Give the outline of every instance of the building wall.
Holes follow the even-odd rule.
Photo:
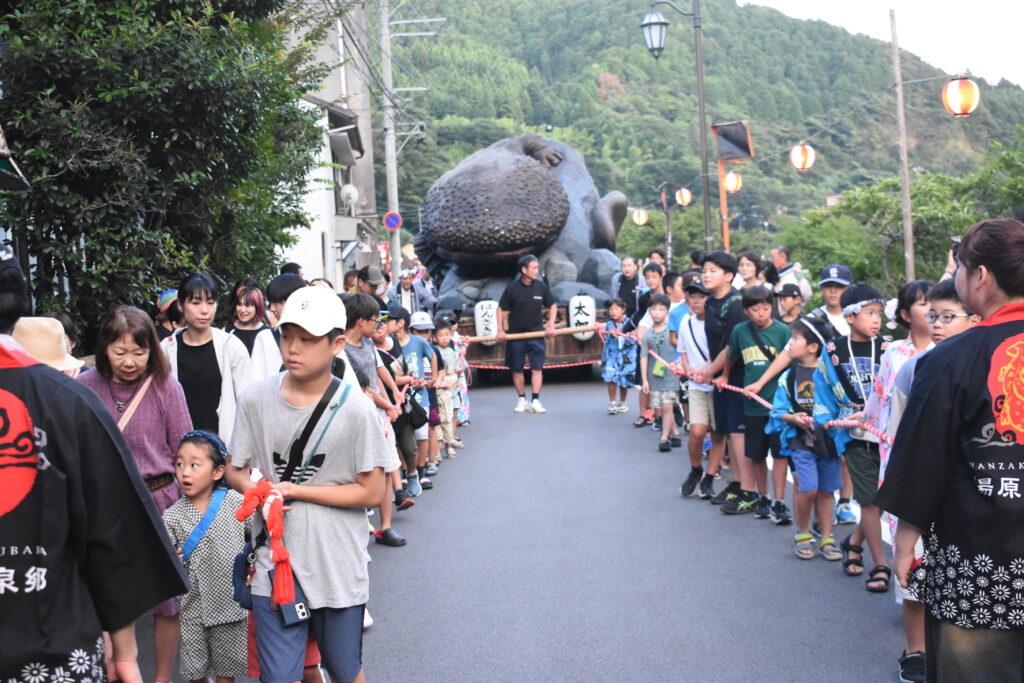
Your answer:
[[[306,279],[326,277],[340,290],[343,274],[351,266],[360,266],[377,261],[376,233],[377,220],[375,195],[371,93],[364,77],[370,71],[360,55],[366,54],[364,11],[361,4],[354,4],[321,47],[317,56],[322,62],[335,65],[320,88],[309,94],[321,100],[337,104],[358,116],[357,124],[364,151],[349,172],[351,182],[359,189],[360,196],[354,214],[370,228],[361,241],[363,248],[347,249],[335,233],[336,202],[333,187],[334,171],[327,166],[332,160],[326,133],[329,127],[326,113],[321,120],[325,134],[319,160],[321,164],[310,175],[310,190],[306,197],[304,209],[312,218],[310,229],[296,230],[297,243],[282,250],[282,261],[293,261],[302,265]],[[343,250],[349,253],[347,264],[341,261]],[[351,44],[354,39],[359,47]]]

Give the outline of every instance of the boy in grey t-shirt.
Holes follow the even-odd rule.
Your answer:
[[[642,337],[640,361],[642,378],[642,392],[650,395],[651,409],[662,414],[662,436],[659,445],[659,451],[669,451],[673,445],[678,447],[682,444],[674,418],[674,406],[679,403],[678,390],[679,382],[667,365],[674,362],[676,350],[671,341],[667,321],[670,305],[669,298],[662,294],[656,294],[650,298],[647,311],[654,324]],[[651,355],[652,350],[658,357]]]
[[[282,354],[287,372],[254,384],[240,397],[228,471],[228,482],[241,493],[252,486],[248,468],[257,468],[285,498],[284,540],[295,577],[305,596],[309,619],[287,627],[272,600],[270,549],[266,544],[257,550],[257,570],[252,586],[257,645],[263,681],[300,681],[307,636],[312,632],[318,641],[323,663],[335,681],[362,681],[361,632],[363,613],[368,597],[368,578],[365,548],[368,540],[366,508],[379,505],[385,494],[385,470],[395,465],[398,456],[389,448],[372,404],[357,387],[339,386],[313,429],[303,453],[293,453],[292,445],[298,439],[318,402],[332,384],[331,366],[334,358],[344,347],[345,310],[339,299],[327,289],[315,286],[299,289],[288,298],[281,316]],[[301,483],[296,483],[308,458],[309,466]],[[256,517],[255,531],[262,529],[263,519]]]

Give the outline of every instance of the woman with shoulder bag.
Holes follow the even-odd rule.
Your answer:
[[[160,348],[155,326],[146,313],[135,307],[119,306],[108,313],[102,322],[96,349],[96,367],[79,376],[78,381],[92,389],[110,412],[121,431],[160,513],[172,505],[181,495],[175,479],[174,459],[180,437],[193,428],[182,387],[171,375],[167,358]],[[172,681],[174,660],[179,642],[178,599],[169,599],[152,609],[156,660],[155,681]]]

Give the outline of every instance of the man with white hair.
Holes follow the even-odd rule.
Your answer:
[[[813,293],[812,287],[800,265],[791,263],[791,253],[789,248],[784,246],[777,246],[771,249],[770,258],[778,273],[779,279],[774,288],[776,294],[780,293],[783,286],[787,284],[794,284],[799,288],[803,305],[809,301]],[[777,302],[776,306],[779,317],[784,313]]]
[[[412,313],[422,311],[432,314],[436,299],[427,289],[422,282],[416,279],[418,269],[414,266],[400,271],[400,281],[388,290],[389,299],[397,303]]]

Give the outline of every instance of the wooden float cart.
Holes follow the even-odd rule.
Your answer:
[[[589,376],[593,366],[600,361],[603,353],[603,344],[600,337],[596,332],[586,341],[575,339],[574,333],[594,331],[594,326],[568,327],[568,306],[556,305],[557,311],[555,336],[546,336],[544,332],[509,334],[505,339],[544,338],[546,343],[545,360],[545,369],[564,368],[577,368],[580,376]],[[497,372],[507,371],[506,362],[506,345],[504,341],[499,342],[493,337],[481,337],[477,335],[475,320],[472,315],[465,315],[458,320],[458,332],[471,340],[466,352],[466,359],[469,365],[477,371],[480,378],[485,379]],[[596,309],[596,324],[603,326],[608,317],[606,309]],[[541,318],[546,321],[548,313],[546,308]],[[530,365],[527,358],[527,370]],[[493,344],[481,343],[489,341]]]

